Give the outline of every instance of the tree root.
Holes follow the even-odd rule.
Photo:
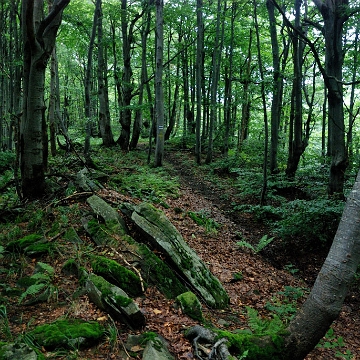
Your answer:
[[[195,325],[186,332],[186,338],[192,341],[195,356],[200,360],[204,360],[199,353],[199,348],[207,355],[207,359],[212,360],[226,360],[230,359],[230,354],[228,348],[226,344],[227,340],[226,338],[222,338],[216,341],[217,334],[209,329],[203,327],[199,325]],[[201,342],[211,346],[211,350],[204,346],[199,343]]]

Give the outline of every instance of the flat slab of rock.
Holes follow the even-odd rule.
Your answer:
[[[110,283],[100,276],[90,274],[86,281],[86,288],[89,299],[101,309],[109,313],[117,319],[126,323],[132,328],[141,328],[145,323],[145,317],[135,302],[120,288]]]
[[[181,277],[186,279],[187,283],[191,284],[191,288],[210,306],[216,308],[222,308],[227,306],[229,302],[229,298],[225,290],[219,280],[214,276],[195,252],[188,245],[184,240],[178,231],[162,211],[147,203],[143,203],[137,206],[134,206],[126,204],[127,210],[132,209],[131,218],[141,234],[156,248],[166,255],[167,259],[175,266]]]

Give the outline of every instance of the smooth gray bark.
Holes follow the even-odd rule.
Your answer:
[[[334,320],[338,317],[343,303],[348,291],[349,287],[353,280],[358,266],[360,262],[360,172],[359,172],[355,183],[349,196],[336,234],[331,248],[327,257],[318,275],[315,283],[309,296],[304,304],[290,324],[288,329],[291,333],[286,340],[286,348],[288,353],[292,360],[303,359],[316,345],[325,334]]]

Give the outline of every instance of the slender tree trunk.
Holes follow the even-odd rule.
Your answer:
[[[302,137],[303,128],[302,127],[302,78],[303,80],[302,69],[303,47],[297,32],[302,32],[300,21],[300,14],[301,0],[295,0],[295,28],[299,31],[294,33],[292,38],[293,44],[293,52],[294,74],[293,79],[292,104],[292,110],[290,123],[291,123],[290,131],[292,134],[289,138],[289,150],[286,174],[289,178],[294,178],[297,170],[301,155],[302,155],[305,149],[304,143]]]
[[[249,36],[248,51],[247,56],[244,67],[245,69],[242,81],[243,87],[243,97],[242,106],[241,119],[239,139],[238,147],[240,148],[242,144],[248,137],[250,119],[251,99],[252,99],[250,87],[251,81],[252,50],[251,52],[253,33],[252,29],[250,29]]]
[[[221,10],[221,0],[218,0],[217,7],[216,29],[214,47],[212,62],[212,74],[210,94],[210,112],[209,133],[209,137],[207,154],[206,161],[207,164],[211,163],[213,155],[213,135],[214,125],[216,120],[217,114],[217,105],[218,89],[218,85],[220,73],[220,65],[221,57],[220,59],[221,45],[220,32]],[[226,3],[225,1],[224,7],[226,7]]]
[[[157,135],[156,139],[155,162],[155,166],[162,166],[164,149],[164,107],[163,84],[163,45],[164,41],[163,34],[163,8],[164,4],[163,0],[156,0],[155,4],[156,6],[156,62],[155,85],[155,111],[156,125]]]
[[[257,45],[257,51],[261,82],[261,95],[263,108],[264,124],[264,150],[263,173],[263,184],[262,188],[260,204],[264,206],[266,202],[267,184],[267,175],[268,141],[268,124],[267,111],[265,89],[264,73],[261,54],[261,48],[259,28],[258,22],[257,11],[257,4],[256,0],[254,0],[254,18],[256,35]]]
[[[271,145],[269,166],[271,174],[275,174],[279,172],[277,160],[279,129],[281,114],[283,80],[280,69],[280,56],[276,25],[276,21],[274,9],[275,9],[274,4],[272,0],[268,0],[266,3],[268,11],[270,24],[270,33],[272,48],[273,72],[273,92],[271,110]]]
[[[24,90],[23,112],[20,130],[20,165],[22,180],[22,192],[24,197],[29,198],[37,198],[43,196],[45,192],[45,170],[47,166],[47,143],[45,135],[45,109],[44,94],[46,66],[55,43],[57,31],[60,24],[63,10],[68,4],[70,0],[60,0],[53,3],[52,9],[48,16],[43,19],[43,6],[44,4],[42,0],[34,0],[22,3],[22,16],[24,47],[24,69],[23,92]]]
[[[96,33],[96,29],[98,14],[95,7],[92,28],[89,44],[87,58],[87,63],[85,73],[84,85],[85,101],[85,134],[84,153],[85,161],[87,165],[92,166],[93,164],[90,154],[90,142],[92,131],[93,116],[91,96],[92,84],[92,75],[93,53],[94,48]]]
[[[135,112],[135,115],[133,129],[130,145],[130,150],[136,148],[140,136],[143,119],[143,112],[142,108],[144,95],[144,90],[145,84],[147,80],[147,53],[148,49],[147,46],[147,42],[148,36],[150,32],[151,18],[151,7],[147,4],[145,20],[141,32],[141,47],[142,51],[141,64],[141,82],[139,87],[138,108]]]
[[[52,53],[51,57],[50,74],[50,91],[49,100],[48,117],[49,121],[50,139],[50,149],[52,157],[56,156],[56,135],[57,131],[56,118],[56,104],[58,92],[57,75],[57,68],[56,64],[57,60],[56,51],[56,46],[55,46]]]
[[[99,124],[100,132],[104,146],[109,147],[115,144],[111,128],[108,93],[107,85],[107,64],[105,60],[104,51],[103,37],[102,14],[102,0],[97,0],[96,4],[97,20],[97,27],[98,49],[98,66],[97,70],[98,82],[99,113]]]
[[[203,0],[197,0],[197,5],[196,9],[197,13],[197,39],[196,62],[196,133],[195,156],[197,164],[201,164],[201,128],[202,106],[202,86],[203,64],[203,51],[204,39],[203,16]]]

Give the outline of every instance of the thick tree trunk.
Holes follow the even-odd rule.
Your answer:
[[[349,196],[336,234],[331,248],[327,257],[318,275],[312,291],[306,301],[289,326],[290,335],[286,340],[286,349],[289,356],[288,358],[293,360],[302,359],[313,349],[329,328],[331,324],[338,316],[349,287],[353,280],[358,266],[360,262],[360,223],[359,219],[360,209],[360,172],[359,172],[355,183]]]
[[[344,57],[342,41],[343,26],[349,15],[346,10],[348,7],[348,1],[344,0],[313,0],[322,15],[324,22],[323,30],[325,41],[325,66],[326,74],[324,79],[328,92],[328,124],[329,148],[331,160],[329,183],[328,191],[330,195],[337,194],[343,198],[343,190],[345,178],[344,176],[348,163],[348,158],[345,143],[345,132],[343,102],[342,71],[343,61]]]
[[[20,130],[20,167],[22,179],[22,196],[29,198],[37,198],[42,196],[45,192],[45,174],[47,155],[47,137],[45,136],[45,103],[44,99],[45,71],[48,60],[55,44],[56,34],[61,21],[62,10],[67,6],[70,0],[60,0],[53,3],[52,10],[46,18],[42,18],[44,4],[42,0],[34,0],[27,2],[23,1],[22,8],[24,51],[24,76],[23,87],[24,91],[23,112]]]

